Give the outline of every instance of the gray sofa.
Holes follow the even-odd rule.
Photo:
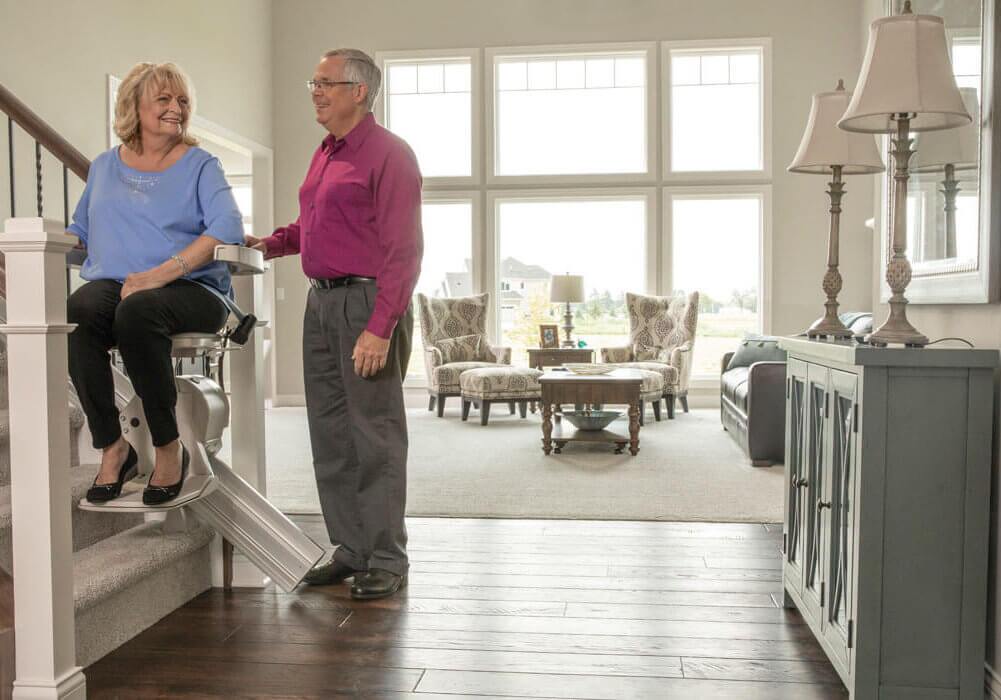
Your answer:
[[[724,428],[742,448],[753,466],[770,466],[784,461],[785,396],[785,380],[786,372],[785,353],[777,347],[777,336],[747,336],[736,352],[726,353],[721,361],[721,421]],[[840,315],[842,322],[851,329],[858,341],[872,330],[872,315],[864,312],[847,312]]]

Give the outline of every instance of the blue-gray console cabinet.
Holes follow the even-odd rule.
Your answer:
[[[999,351],[926,348],[878,348],[855,344],[786,338],[779,343],[787,351],[783,569],[784,604],[798,609],[855,700],[983,700],[984,676],[994,367],[998,365]]]

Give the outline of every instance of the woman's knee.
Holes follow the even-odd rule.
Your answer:
[[[161,312],[157,307],[155,300],[148,297],[140,292],[129,296],[122,300],[115,309],[114,331],[120,346],[124,339],[128,341],[134,339],[145,343],[157,337],[162,337],[165,331]]]
[[[94,283],[89,283],[74,291],[67,299],[67,321],[80,327],[87,327],[109,316],[108,300],[99,288],[90,286]]]

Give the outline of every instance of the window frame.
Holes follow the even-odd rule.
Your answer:
[[[488,186],[506,185],[515,186],[535,185],[552,187],[587,184],[612,185],[643,185],[656,182],[659,176],[658,151],[658,84],[656,52],[657,42],[640,42],[571,44],[505,47],[486,47],[485,52],[483,80],[484,90],[484,135],[491,141],[485,153],[485,181]],[[614,54],[643,51],[646,63],[646,147],[647,169],[641,173],[620,173],[533,175],[500,175],[496,173],[499,143],[495,130],[497,101],[496,96],[497,58],[528,57],[551,55],[555,58],[576,55]]]
[[[772,178],[772,42],[770,37],[733,38],[731,39],[662,41],[660,45],[663,92],[661,110],[660,136],[662,145],[661,154],[661,180],[668,183],[709,184],[727,183],[770,182]],[[682,51],[694,53],[745,49],[754,48],[761,50],[761,92],[760,96],[762,109],[762,168],[757,170],[679,171],[674,171],[671,166],[671,156],[672,94],[673,88],[671,67],[672,51]]]
[[[648,294],[657,294],[657,266],[660,244],[657,225],[657,192],[655,187],[635,187],[577,188],[564,188],[492,190],[487,193],[487,204],[484,210],[487,216],[485,250],[488,259],[483,262],[487,273],[482,290],[491,293],[492,307],[488,322],[488,331],[493,342],[502,344],[501,331],[501,306],[496,301],[500,295],[499,265],[500,259],[499,206],[506,202],[545,202],[641,199],[645,201],[646,214],[644,244],[644,270],[645,278],[644,291]]]
[[[482,267],[483,230],[482,223],[482,198],[480,190],[424,190],[422,194],[422,206],[425,202],[432,203],[471,203],[471,254],[472,258],[471,283],[473,293],[481,293]],[[415,376],[404,376],[404,388],[417,388],[424,389],[428,388],[427,378],[423,370]],[[414,307],[414,333],[420,333],[419,311]],[[411,361],[418,361],[423,365],[423,358],[412,358]]]
[[[480,49],[463,49],[420,50],[402,51],[380,51],[375,53],[375,61],[382,72],[383,84],[373,110],[377,122],[389,128],[386,118],[388,95],[388,66],[394,63],[433,63],[441,61],[447,62],[459,58],[470,59],[471,84],[470,96],[471,104],[471,168],[469,176],[424,176],[424,186],[439,186],[466,187],[480,185],[482,181],[482,169],[483,135],[489,133],[483,129],[482,108],[482,53]]]
[[[673,247],[674,241],[673,216],[673,201],[675,197],[690,199],[747,198],[761,197],[761,214],[758,250],[759,256],[758,287],[759,291],[758,332],[769,335],[772,325],[772,304],[771,300],[772,286],[772,213],[771,209],[772,187],[770,183],[753,184],[684,186],[670,185],[661,188],[661,222],[664,244],[662,248],[660,261],[661,275],[660,285],[667,295],[673,288]],[[719,376],[715,374],[692,374],[692,386],[696,388],[711,388],[719,386]]]

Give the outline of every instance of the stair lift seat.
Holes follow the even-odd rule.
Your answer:
[[[177,394],[176,413],[180,438],[190,455],[189,470],[180,494],[161,506],[148,506],[142,503],[142,484],[137,479],[127,484],[119,498],[98,505],[82,499],[78,505],[83,510],[114,512],[172,512],[188,505],[197,517],[213,527],[236,546],[277,584],[286,591],[294,589],[308,570],[324,556],[324,551],[228,466],[216,457],[222,445],[222,435],[229,422],[229,403],[223,388],[211,378],[198,375],[175,376]],[[115,372],[116,395],[126,403],[120,412],[123,436],[139,454],[139,475],[151,474],[154,463],[154,451],[140,400],[126,377]],[[179,358],[201,358],[235,350],[237,331],[217,333],[183,333],[172,336],[172,356]],[[215,248],[215,259],[227,262],[232,275],[262,274],[265,270],[262,252],[241,246],[228,245]],[[252,315],[243,315],[235,305],[227,305],[246,331],[240,341],[244,343],[257,322]],[[176,517],[183,524],[183,512]]]

